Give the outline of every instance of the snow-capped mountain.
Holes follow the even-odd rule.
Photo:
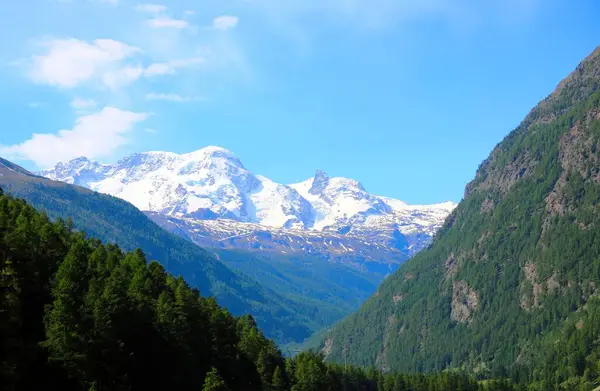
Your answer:
[[[258,249],[284,252],[293,251],[307,251],[321,254],[331,259],[344,254],[360,254],[365,261],[384,261],[385,254],[392,254],[396,264],[427,245],[456,204],[449,202],[433,205],[410,205],[398,200],[372,195],[357,181],[339,177],[331,178],[321,171],[306,181],[288,185],[277,183],[265,177],[250,173],[233,153],[223,148],[210,146],[190,153],[153,152],[139,153],[125,158],[114,164],[100,164],[83,157],[57,164],[53,169],[44,171],[40,174],[52,179],[82,186],[127,200],[165,227],[186,236],[200,245],[214,247]]]

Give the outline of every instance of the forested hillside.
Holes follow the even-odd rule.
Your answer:
[[[321,355],[304,352],[293,359],[285,360],[274,343],[264,337],[251,316],[234,317],[211,298],[203,298],[180,277],[174,277],[156,262],[148,262],[140,249],[125,254],[117,245],[105,245],[73,229],[70,223],[60,220],[54,222],[21,200],[6,196],[0,191],[0,387],[10,391],[51,389],[62,390],[198,390],[209,391],[242,390],[312,391],[341,390],[422,390],[510,390],[509,386],[501,382],[478,383],[473,379],[458,375],[384,375],[372,369],[368,371],[325,364]]]
[[[319,320],[325,319],[316,307],[281,295],[260,285],[254,279],[233,271],[209,253],[190,242],[160,228],[128,202],[111,196],[100,194],[84,188],[50,180],[32,174],[17,165],[0,158],[0,186],[10,193],[26,200],[39,210],[44,210],[50,218],[71,219],[75,228],[106,243],[115,243],[128,252],[140,247],[149,258],[158,261],[172,274],[182,276],[192,286],[201,287],[202,294],[215,296],[218,302],[235,314],[251,313],[268,336],[281,343],[301,341],[323,325]]]
[[[598,385],[600,352],[600,305],[597,291],[600,280],[600,53],[599,47],[542,102],[495,148],[466,189],[464,199],[450,216],[430,247],[405,264],[381,285],[376,294],[365,303],[359,311],[340,323],[324,339],[322,347],[329,360],[367,366],[374,365],[385,371],[423,372],[465,369],[482,378],[509,376],[520,382],[534,382],[533,389],[593,389]]]

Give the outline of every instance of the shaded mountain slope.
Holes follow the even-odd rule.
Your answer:
[[[325,336],[321,346],[330,360],[365,365],[375,365],[384,370],[431,371],[449,368],[468,369],[483,377],[512,375],[515,379],[533,379],[542,389],[575,387],[597,377],[598,338],[597,289],[600,281],[600,47],[587,58],[498,145],[480,167],[473,181],[467,186],[463,200],[448,218],[431,246],[400,267],[357,312],[340,323]]]

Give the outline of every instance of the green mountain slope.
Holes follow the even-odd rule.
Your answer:
[[[600,332],[596,299],[600,278],[600,53],[599,48],[587,58],[495,148],[488,159],[482,163],[474,179],[467,187],[464,199],[448,219],[431,246],[400,267],[357,312],[337,325],[324,339],[322,347],[330,360],[365,365],[376,365],[382,369],[406,371],[430,371],[462,367],[483,376],[512,376],[516,379],[532,378],[544,389],[580,381],[593,383],[598,375],[596,368]]]
[[[293,302],[312,308],[310,312],[306,313],[314,322],[316,331],[324,330],[354,311],[376,290],[379,276],[374,273],[361,272],[342,264],[331,263],[324,259],[308,254],[304,255],[296,254],[281,254],[270,252],[235,250],[207,249],[215,254],[219,260],[233,269],[237,270],[254,279],[263,287],[276,292]],[[282,347],[285,353],[292,353],[302,348],[301,341],[296,341]]]
[[[239,270],[255,279],[263,286],[278,292],[286,292],[287,296],[296,297],[300,300],[313,300],[323,313],[331,317],[326,324],[331,324],[345,315],[358,308],[376,288],[380,277],[374,273],[362,272],[347,266],[328,262],[318,256],[295,254],[282,254],[270,252],[234,250],[207,249],[215,254],[219,260],[234,269]]]
[[[46,211],[51,218],[72,218],[75,227],[107,243],[115,243],[128,252],[140,247],[150,259],[159,261],[171,274],[183,276],[190,285],[197,286],[203,295],[215,295],[219,303],[237,315],[245,313],[252,313],[265,334],[281,343],[302,341],[320,326],[311,318],[315,310],[311,304],[288,299],[273,291],[262,287],[254,279],[233,271],[209,253],[189,242],[160,228],[132,205],[117,198],[101,194],[79,187],[38,177],[10,162],[0,158],[0,187],[32,204],[35,208]]]

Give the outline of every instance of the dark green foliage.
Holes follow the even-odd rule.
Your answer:
[[[600,356],[597,293],[600,277],[600,54],[600,48],[589,57],[498,146],[481,166],[475,178],[468,186],[464,199],[448,219],[431,246],[408,262],[382,284],[378,291],[358,312],[339,324],[325,339],[331,347],[330,360],[367,366],[374,365],[392,371],[425,372],[448,370],[467,370],[481,378],[510,377],[519,382],[534,382],[532,389],[594,389],[599,383],[598,360]]]
[[[214,295],[219,303],[227,308],[234,314],[252,313],[268,336],[281,343],[300,342],[309,336],[323,324],[314,321],[315,303],[307,303],[290,296],[282,295],[277,292],[261,286],[253,279],[226,266],[211,254],[186,240],[163,230],[132,205],[115,197],[101,194],[80,187],[53,181],[33,175],[20,167],[0,158],[0,185],[13,195],[23,198],[39,210],[43,210],[53,219],[72,219],[73,227],[107,243],[115,243],[128,252],[140,247],[148,257],[161,263],[169,273],[183,276],[190,285],[200,287],[203,294]]]
[[[409,390],[485,390],[493,389],[463,376],[447,374],[433,376],[383,375],[373,370],[366,371],[326,364],[320,354],[304,353],[286,361],[274,342],[263,335],[252,316],[234,317],[211,298],[203,298],[180,277],[174,277],[156,262],[148,262],[140,249],[125,254],[117,245],[105,245],[78,232],[62,220],[54,222],[22,201],[0,194],[0,282],[0,344],[2,348],[0,382],[2,389],[12,391],[45,389],[74,390],[227,390],[264,391]],[[508,386],[495,389],[511,390]]]
[[[432,375],[412,374],[384,374],[372,368],[366,370],[350,366],[346,368],[333,364],[328,364],[323,361],[323,356],[312,352],[304,352],[288,361],[289,374],[293,381],[291,391],[348,391],[352,390],[367,391],[501,391],[521,390],[503,381],[495,381],[479,382],[469,377],[458,374],[444,373]]]
[[[205,381],[202,391],[227,391],[229,390],[227,386],[220,376],[214,367],[207,375]]]
[[[263,378],[270,384],[275,368],[284,366],[283,357],[273,342],[262,335],[252,317],[248,316],[237,319],[210,298],[203,298],[180,277],[176,278],[169,274],[156,262],[147,263],[145,256],[139,249],[126,254],[113,244],[107,246],[73,230],[61,220],[54,223],[22,201],[0,195],[0,266],[1,286],[0,305],[1,383],[4,389],[21,390],[48,388],[69,390],[174,389],[200,389],[207,384],[205,374],[215,367],[228,389],[263,390]]]

